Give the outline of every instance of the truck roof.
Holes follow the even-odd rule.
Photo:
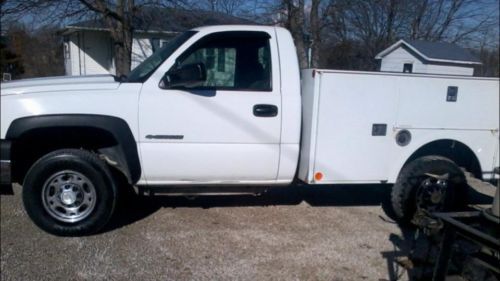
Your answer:
[[[191,30],[198,31],[211,32],[232,31],[260,31],[273,32],[277,29],[284,29],[284,28],[272,26],[258,25],[213,25],[209,26],[203,26],[194,28]]]

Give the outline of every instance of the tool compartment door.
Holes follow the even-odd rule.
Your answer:
[[[314,153],[313,174],[320,172],[324,175],[322,179],[316,183],[349,183],[378,182],[387,180],[387,173],[392,155],[391,146],[395,146],[393,126],[396,119],[398,102],[398,88],[397,77],[364,73],[342,72],[319,72],[319,91],[316,138]]]

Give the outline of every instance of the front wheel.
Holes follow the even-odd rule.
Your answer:
[[[116,198],[116,188],[109,169],[104,162],[94,154],[84,150],[66,149],[52,152],[42,157],[31,167],[26,176],[23,185],[23,200],[26,211],[35,224],[44,230],[55,235],[67,236],[84,235],[94,233],[101,229],[109,220],[114,209]]]
[[[397,180],[392,189],[391,198],[392,206],[397,219],[403,222],[407,222],[411,221],[418,210],[424,210],[430,212],[449,211],[457,208],[464,204],[467,185],[465,176],[461,169],[451,160],[440,156],[426,156],[414,160],[404,166],[399,175]]]

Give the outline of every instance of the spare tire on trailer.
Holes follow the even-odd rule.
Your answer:
[[[426,156],[416,159],[406,164],[402,169],[392,189],[391,198],[392,207],[397,219],[402,222],[410,222],[418,209],[423,209],[430,212],[448,211],[457,209],[463,206],[466,202],[465,197],[467,186],[466,178],[462,170],[451,160],[447,158],[439,156]]]

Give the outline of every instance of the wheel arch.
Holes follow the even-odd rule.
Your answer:
[[[6,134],[6,139],[12,141],[11,156],[15,173],[16,160],[24,160],[29,162],[24,155],[27,149],[33,155],[50,152],[51,150],[65,148],[81,148],[92,149],[105,156],[105,160],[124,174],[129,183],[133,184],[139,180],[141,173],[140,161],[136,143],[132,132],[126,121],[120,118],[112,116],[87,114],[57,114],[51,115],[32,116],[15,119],[10,125]],[[26,167],[20,165],[14,175],[18,178],[24,176]],[[33,150],[31,145],[38,147]]]
[[[411,152],[411,154],[403,156],[398,163],[400,163],[397,169],[393,169],[391,176],[391,182],[395,182],[396,178],[403,167],[410,162],[420,157],[434,155],[445,157],[455,162],[460,167],[462,167],[473,174],[476,178],[482,179],[482,171],[479,159],[470,147],[462,142],[454,139],[438,139],[421,144],[415,151]]]

